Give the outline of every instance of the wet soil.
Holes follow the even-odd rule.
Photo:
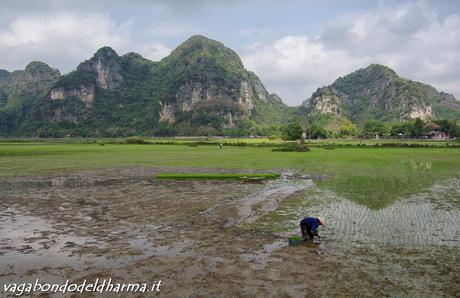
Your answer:
[[[244,184],[239,181],[167,180],[156,181],[153,177],[156,172],[211,172],[209,169],[185,168],[119,168],[110,170],[70,173],[59,176],[9,178],[0,181],[0,283],[33,281],[37,278],[51,282],[94,280],[98,278],[111,278],[118,282],[151,282],[162,279],[161,297],[223,296],[228,297],[319,297],[351,296],[368,297],[384,296],[395,297],[460,297],[460,180],[453,178],[406,198],[398,198],[395,203],[382,209],[371,209],[340,197],[333,192],[318,188],[311,176],[290,173],[264,184]],[[306,215],[324,215],[328,221],[328,227],[321,232],[322,241],[291,247],[287,246],[287,236],[298,233],[298,220]]]
[[[242,224],[256,220],[265,213],[274,210],[286,199],[312,186],[311,180],[305,180],[300,183],[281,183],[275,180],[262,185],[246,184],[235,181],[157,181],[152,177],[157,171],[166,172],[171,169],[132,168],[81,172],[49,177],[22,177],[0,181],[0,283],[33,281],[37,278],[51,282],[93,280],[97,278],[112,278],[118,282],[151,282],[162,279],[161,296],[170,297],[205,296],[278,296],[303,297],[307,294],[314,294],[320,289],[329,265],[326,251],[316,245],[304,245],[288,248],[285,237],[252,233],[238,227]],[[196,169],[176,169],[172,171],[196,171]]]

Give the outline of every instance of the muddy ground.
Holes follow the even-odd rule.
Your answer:
[[[206,296],[281,296],[302,297],[307,293],[314,294],[321,286],[328,264],[326,254],[316,245],[289,248],[285,237],[250,232],[237,228],[242,224],[252,221],[264,213],[275,209],[281,201],[311,185],[311,180],[292,184],[273,182],[269,185],[245,184],[238,181],[158,181],[152,178],[157,169],[134,169],[81,172],[52,177],[24,177],[1,181],[0,216],[1,231],[0,254],[0,283],[33,281],[37,278],[51,282],[91,280],[110,277],[118,282],[151,282],[162,279],[161,296],[169,297]]]
[[[352,296],[460,296],[460,213],[458,205],[460,194],[459,180],[453,179],[408,198],[402,198],[392,205],[380,210],[372,210],[317,187],[311,177],[298,175],[261,184],[245,184],[238,181],[162,181],[153,179],[155,172],[198,172],[204,169],[182,168],[126,168],[100,171],[88,171],[48,177],[20,177],[0,180],[0,284],[40,280],[51,282],[94,280],[98,278],[111,278],[117,282],[150,282],[162,280],[160,296],[169,297],[221,296],[228,297],[253,296],[283,297]],[[298,221],[306,214],[323,214],[328,220],[328,229],[322,232],[323,241],[297,246],[287,246],[287,236],[298,233]]]

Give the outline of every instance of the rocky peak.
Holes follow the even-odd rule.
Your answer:
[[[32,91],[38,88],[40,89],[43,85],[48,85],[54,82],[59,78],[60,74],[59,70],[52,68],[46,64],[42,62],[37,61],[33,61],[26,66],[24,70],[17,70],[10,73],[6,71],[0,71],[0,76],[3,82],[4,88],[14,90],[15,92],[21,89],[21,92],[26,91]]]
[[[108,47],[102,47],[97,51],[91,59],[84,62],[78,66],[77,71],[92,73],[96,73],[96,80],[97,84],[100,88],[108,90],[112,90],[118,87],[123,80],[121,73],[120,58],[116,52],[112,48]]]
[[[194,35],[179,45],[172,53],[177,52],[183,52],[181,51],[189,52],[210,51],[216,53],[219,51],[223,51],[232,56],[237,56],[232,58],[239,58],[237,54],[232,50],[224,45],[224,44],[220,42],[206,37],[201,35]]]
[[[254,73],[247,71],[237,53],[220,42],[202,36],[198,35],[191,37],[172,51],[169,56],[160,61],[155,71],[160,80],[168,82],[165,89],[170,91],[160,95],[161,104],[160,119],[163,122],[175,123],[184,122],[198,123],[203,126],[207,121],[214,123],[222,121],[221,126],[228,128],[234,127],[241,120],[253,117],[260,119],[266,114],[277,115],[280,110],[287,110],[278,96],[269,94],[260,80]]]
[[[0,90],[3,95],[2,97],[7,98],[6,103],[6,108],[17,108],[22,107],[25,102],[30,102],[45,94],[54,83],[58,80],[60,73],[57,69],[53,69],[43,62],[35,61],[28,64],[24,70],[17,70],[10,73],[6,71],[0,71]]]
[[[368,85],[373,87],[373,90],[378,89],[382,89],[384,88],[399,78],[393,70],[386,66],[378,64],[372,64],[364,68],[359,69],[343,77],[339,78],[331,85],[337,89],[347,89],[353,86],[363,86]],[[369,93],[371,90],[369,88]]]
[[[232,50],[219,42],[199,35],[195,35],[188,39],[171,52],[169,56],[161,60],[154,72],[154,76],[159,78],[157,82],[165,82],[163,91],[160,95],[161,107],[160,119],[170,122],[178,120],[177,114],[182,114],[184,121],[197,121],[202,113],[208,113],[210,119],[225,119],[224,126],[232,127],[237,119],[250,116],[253,107],[254,91],[248,73],[245,69],[238,55]],[[204,124],[202,120],[199,124]]]
[[[167,64],[175,63],[178,68],[177,70],[183,70],[187,65],[190,70],[202,72],[206,75],[206,72],[223,71],[222,75],[243,76],[247,76],[245,69],[238,55],[231,49],[220,42],[210,39],[200,35],[196,35],[191,37],[181,44],[167,57],[162,60]],[[215,75],[217,73],[211,73]]]
[[[81,63],[76,70],[67,75],[63,76],[49,93],[51,100],[55,100],[62,101],[69,97],[77,97],[85,103],[86,107],[90,107],[95,97],[96,91],[96,86],[106,90],[113,90],[119,87],[123,80],[120,63],[121,59],[115,51],[109,47],[102,47],[94,54],[92,58]]]
[[[108,46],[104,46],[97,50],[93,57],[94,58],[104,59],[119,58],[119,57],[115,50]]]
[[[384,65],[378,64],[370,64],[370,65],[363,69],[358,70],[355,72],[363,72],[374,73],[378,73],[382,75],[393,76],[397,76],[396,72],[392,69]]]
[[[43,62],[37,61],[32,61],[32,62],[28,64],[25,68],[25,72],[35,76],[49,75],[50,74],[55,76],[59,76],[60,74],[59,70],[52,68],[47,64]]]

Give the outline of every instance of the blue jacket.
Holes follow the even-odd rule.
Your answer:
[[[315,232],[318,228],[320,224],[319,220],[317,218],[311,217],[306,217],[302,219],[300,223],[301,226],[308,226],[312,232]]]

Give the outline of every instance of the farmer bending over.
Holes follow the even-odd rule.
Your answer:
[[[314,236],[319,236],[318,233],[318,229],[319,225],[325,226],[326,222],[324,217],[316,217],[318,218],[312,217],[306,217],[301,220],[300,225],[302,237],[305,240],[314,238]]]

